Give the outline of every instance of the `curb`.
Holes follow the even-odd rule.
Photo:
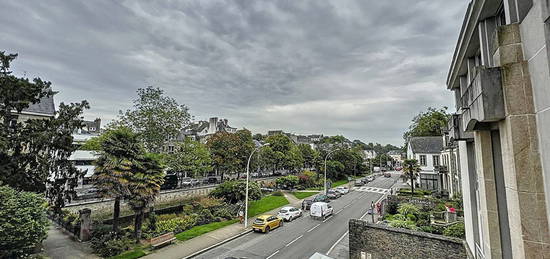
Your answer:
[[[240,237],[252,232],[254,230],[250,229],[240,233],[231,237],[221,241],[215,244],[198,251],[192,254],[182,258],[183,259],[193,258],[210,250]]]

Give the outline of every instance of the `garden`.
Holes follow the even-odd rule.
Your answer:
[[[389,196],[387,200],[386,206],[383,218],[385,223],[392,227],[401,228],[464,239],[465,233],[463,219],[463,210],[461,198],[449,199],[433,198],[431,191],[420,190],[416,190],[413,196],[410,190],[400,190],[397,196]]]

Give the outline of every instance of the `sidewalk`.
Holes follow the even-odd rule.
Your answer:
[[[43,243],[44,253],[49,257],[53,259],[76,259],[78,258],[93,259],[100,258],[93,254],[91,248],[87,245],[73,239],[68,235],[62,232],[62,231],[55,223],[51,223],[48,231],[46,240]]]
[[[245,229],[243,224],[236,223],[231,225],[221,228],[186,241],[162,248],[142,258],[148,258],[179,259],[184,258],[206,248],[217,244],[227,239],[240,234],[246,233],[251,231],[251,228]],[[289,205],[284,206],[290,206],[301,207],[301,201],[292,195],[284,192],[285,197],[289,201]],[[276,214],[280,208],[278,208],[265,213],[266,214]],[[248,225],[251,226],[255,218],[253,217],[248,219]]]

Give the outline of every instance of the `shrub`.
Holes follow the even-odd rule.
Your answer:
[[[399,203],[398,210],[399,214],[406,215],[410,214],[417,215],[420,213],[420,209],[415,205],[410,203],[401,203],[400,205]]]
[[[195,225],[197,222],[196,216],[182,216],[175,218],[171,219],[162,221],[159,220],[157,223],[157,232],[160,233],[174,232],[178,233],[188,229]]]
[[[160,221],[164,221],[176,218],[178,218],[178,215],[174,213],[170,213],[172,214],[164,214],[157,216],[157,222]]]
[[[397,214],[398,212],[398,207],[399,203],[397,201],[393,200],[391,201],[389,201],[387,205],[387,213],[392,214]]]
[[[413,230],[417,230],[417,228],[413,221],[409,221],[397,220],[392,220],[389,225],[392,227],[409,229]]]
[[[278,186],[282,187],[286,187],[287,189],[291,189],[299,183],[300,179],[296,176],[292,175],[287,175],[289,176],[280,177],[276,179],[276,182]]]
[[[400,214],[395,214],[394,216],[393,214],[392,220],[402,221],[406,221],[407,219],[404,215]]]
[[[234,215],[230,209],[225,207],[223,207],[214,211],[214,213],[213,213],[215,217],[219,217],[225,219],[231,219],[235,216]]]
[[[198,213],[197,218],[197,224],[200,225],[206,224],[211,223],[214,217],[209,209],[203,209]]]
[[[24,257],[31,253],[36,245],[40,243],[46,238],[48,222],[46,215],[46,203],[44,199],[37,194],[26,192],[21,192],[7,186],[0,186],[0,258],[11,258]]]
[[[127,237],[119,237],[114,233],[110,232],[100,236],[96,236],[91,239],[91,246],[94,252],[95,253],[103,257],[115,256],[131,248],[134,242],[134,240]]]
[[[443,234],[443,235],[453,237],[460,238],[464,238],[465,236],[465,230],[464,223],[460,222],[455,224],[454,224],[444,229]]]
[[[243,201],[245,197],[246,185],[245,181],[240,180],[238,181],[227,181],[223,183],[218,185],[214,190],[210,192],[209,196],[216,198],[223,199],[227,202],[234,204],[240,201]],[[249,199],[253,200],[257,200],[261,198],[261,192],[259,186],[257,182],[250,182],[249,187]]]
[[[411,221],[416,222],[417,218],[415,215],[411,214],[407,214],[406,216],[408,221]]]
[[[193,202],[193,207],[197,209],[209,209],[221,206],[222,205],[222,201],[219,199],[208,197],[201,197],[201,198]]]

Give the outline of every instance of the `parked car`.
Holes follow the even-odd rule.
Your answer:
[[[391,177],[391,174],[386,172],[385,174],[384,172],[384,177],[389,178]]]
[[[333,189],[331,189],[327,191],[327,195],[326,196],[330,199],[336,199],[342,196],[341,195],[338,191],[337,191]]]
[[[310,212],[310,216],[315,219],[324,219],[329,216],[333,214],[333,209],[328,203],[324,202],[316,202],[311,205]]]
[[[309,210],[312,203],[313,203],[313,199],[306,199],[302,201],[302,210]]]
[[[375,180],[375,177],[371,175],[371,176],[366,177],[366,180],[369,182],[371,182]]]
[[[252,228],[254,232],[259,231],[257,232],[269,233],[270,230],[284,226],[283,225],[283,219],[279,217],[272,215],[261,215],[255,219],[253,223]]]
[[[355,182],[354,186],[363,186],[365,184],[362,179],[357,179]]]
[[[283,220],[290,221],[301,216],[302,214],[302,210],[298,208],[292,207],[283,207],[279,212],[277,216],[283,218]]]
[[[349,188],[341,186],[337,187],[336,186],[335,190],[343,195],[347,194],[348,192],[349,194]]]
[[[318,194],[320,195],[316,195],[313,199],[313,202],[330,202],[330,200],[327,195],[322,194]]]
[[[178,187],[178,178],[176,174],[166,174],[164,178],[164,182],[161,186],[161,190],[174,189]]]
[[[401,171],[402,169],[403,168],[399,166],[394,168],[396,171]]]
[[[190,187],[199,185],[201,183],[196,179],[195,179],[188,177],[186,177],[182,179],[182,186],[186,187]]]

